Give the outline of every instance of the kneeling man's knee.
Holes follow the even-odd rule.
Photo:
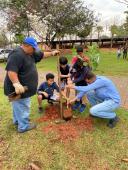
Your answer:
[[[96,113],[96,111],[94,107],[90,108],[90,113],[91,115],[95,115]]]

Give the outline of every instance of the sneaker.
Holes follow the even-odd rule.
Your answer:
[[[79,107],[79,111],[80,113],[84,112],[84,111],[86,107],[86,105],[85,104],[81,104],[80,109]]]
[[[13,124],[16,126],[18,126],[18,121],[17,121]]]
[[[28,125],[30,126],[26,129],[24,130],[18,130],[19,133],[23,133],[31,130],[36,128],[36,124],[32,123]]]
[[[116,116],[114,119],[110,119],[107,125],[108,127],[113,128],[116,126],[117,122],[119,122],[119,117]]]
[[[48,100],[48,103],[52,105],[53,105],[53,101],[52,100]]]
[[[73,112],[74,111],[78,109],[81,104],[78,100],[76,103],[75,101],[75,103],[72,107]]]
[[[39,113],[42,113],[43,112],[43,108],[41,107],[39,107],[38,110]]]
[[[16,126],[18,126],[18,121],[17,121],[13,124]],[[30,118],[28,118],[29,123],[30,122]]]

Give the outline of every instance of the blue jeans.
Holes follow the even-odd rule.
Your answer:
[[[22,131],[26,130],[29,126],[29,122],[30,106],[30,98],[23,98],[25,99],[20,99],[16,101],[14,101],[12,102],[13,112],[13,122],[14,124],[18,123],[18,131]]]
[[[111,100],[113,99],[103,101],[97,97],[94,91],[90,91],[87,93],[87,97],[90,103],[93,107],[91,107],[90,111],[91,115],[101,118],[103,118],[112,119],[116,117],[116,113],[113,111],[116,109],[120,106],[120,104],[115,102],[116,101]]]

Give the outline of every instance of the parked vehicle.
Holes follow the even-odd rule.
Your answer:
[[[0,61],[7,61],[9,53],[13,50],[11,49],[1,49],[0,52]]]

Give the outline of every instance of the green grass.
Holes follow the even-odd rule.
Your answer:
[[[122,58],[118,61],[116,57],[116,52],[110,51],[106,52],[102,50],[101,51],[101,56],[99,65],[96,71],[97,74],[108,75],[114,75],[127,76],[128,74],[128,60],[123,60]],[[57,62],[57,57],[53,56],[55,57],[52,57],[46,58],[39,63],[37,65],[39,71],[51,71],[56,72],[57,70],[57,66],[56,68]],[[69,63],[70,63],[72,56],[70,55],[66,55],[69,61]]]
[[[85,131],[80,137],[80,138],[74,141],[70,141],[64,144],[60,141],[52,141],[55,135],[54,133],[49,135],[47,135],[42,132],[42,128],[48,124],[46,123],[38,123],[37,129],[23,134],[19,134],[16,132],[16,128],[12,123],[12,114],[11,105],[3,94],[3,89],[1,84],[0,89],[0,129],[0,170],[25,170],[29,163],[33,161],[39,161],[42,166],[42,170],[107,170],[128,170],[128,164],[121,161],[123,158],[128,158],[128,113],[125,109],[120,108],[117,112],[121,119],[117,126],[113,129],[109,129],[106,125],[106,120],[98,119],[94,119],[94,130],[90,132]],[[102,55],[100,64],[97,71],[95,71],[99,74],[112,75],[122,75],[126,76],[128,73],[127,61],[122,60],[117,62],[115,54],[111,52],[107,53],[105,52],[101,52]],[[56,71],[56,57],[52,58],[45,59],[37,66],[39,70],[43,72],[50,71]],[[31,113],[30,117],[32,121],[36,121],[40,116],[37,112],[37,101],[36,96],[32,97],[32,102]],[[82,115],[83,116],[88,116],[88,110]],[[1,163],[2,162],[3,166],[1,169]],[[72,56],[68,56],[70,60]],[[4,63],[0,65],[4,67]]]
[[[98,67],[96,71],[97,74],[110,75],[114,75],[127,76],[128,74],[128,60],[123,60],[122,58],[119,60],[117,60],[116,55],[116,51],[111,51],[111,50],[106,52],[106,51],[101,50],[100,52],[101,54],[100,62]],[[57,57],[55,56],[53,57],[45,58],[40,62],[37,64],[38,71],[46,72],[49,71],[53,72],[57,72]],[[66,55],[67,59],[68,57],[69,63],[70,63],[72,56],[73,55]],[[6,63],[0,63],[0,66],[4,68],[5,68]]]
[[[123,60],[122,58],[119,60],[117,60],[116,56],[116,52],[111,51],[105,52],[106,51],[101,51],[101,56],[99,66],[97,69],[97,72],[95,73],[109,75],[127,76],[128,74],[128,60]]]

